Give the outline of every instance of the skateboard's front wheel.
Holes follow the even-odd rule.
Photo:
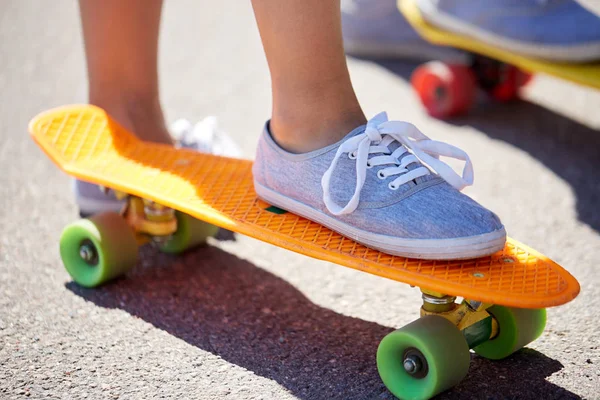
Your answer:
[[[205,243],[208,238],[216,235],[218,231],[218,227],[197,219],[189,215],[179,212],[176,213],[177,221],[177,231],[160,247],[161,251],[168,253],[178,254],[198,245]]]
[[[469,110],[475,99],[476,91],[476,84],[474,75],[468,66],[457,64],[446,64],[438,61],[434,61],[422,65],[417,68],[412,75],[411,80],[412,85],[419,96],[422,103],[430,115],[437,118],[444,118],[462,114]]]
[[[494,306],[486,310],[498,321],[499,333],[495,338],[484,343],[474,348],[474,351],[479,355],[486,358],[496,360],[507,357],[538,338],[544,330],[546,322],[546,309],[524,309],[512,308],[501,306]]]
[[[60,254],[65,267],[75,282],[86,287],[96,287],[125,273],[136,264],[138,253],[138,245],[133,231],[126,222],[119,214],[112,212],[106,212],[87,219],[82,219],[67,226],[62,233],[60,240]]]
[[[470,357],[469,346],[461,333],[454,324],[442,317],[430,315],[419,319],[387,335],[380,343],[377,353],[377,366],[382,381],[391,392],[400,399],[428,399],[458,384],[466,375],[469,369]]]

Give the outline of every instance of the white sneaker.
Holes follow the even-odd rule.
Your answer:
[[[241,155],[241,151],[237,144],[224,132],[219,129],[217,118],[213,116],[209,116],[194,125],[189,121],[185,119],[180,119],[174,122],[170,127],[170,132],[178,147],[191,148],[202,152],[234,158],[239,158]]]

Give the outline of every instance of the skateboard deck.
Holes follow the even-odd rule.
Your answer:
[[[40,114],[30,122],[30,132],[37,143],[52,160],[69,175],[129,194],[141,197],[180,211],[207,222],[302,254],[433,291],[488,303],[523,308],[542,308],[564,304],[576,297],[580,289],[578,281],[564,269],[543,255],[510,238],[504,249],[491,256],[476,259],[457,261],[429,261],[392,256],[363,246],[325,227],[288,212],[274,208],[258,199],[253,188],[251,161],[221,157],[163,145],[143,142],[115,122],[102,110],[92,106],[84,105],[64,107]]]
[[[593,88],[600,89],[600,62],[578,64],[559,62],[552,62],[528,57],[497,48],[463,35],[457,34],[434,26],[425,21],[414,0],[398,0],[398,5],[400,10],[419,35],[428,41],[435,44],[454,47],[478,54],[509,64],[514,65],[528,72],[539,72],[555,76],[559,78]]]

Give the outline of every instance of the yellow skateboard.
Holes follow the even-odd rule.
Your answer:
[[[470,55],[470,62],[461,64],[447,64],[437,61],[424,64],[415,70],[411,78],[412,84],[428,112],[433,116],[440,118],[450,117],[468,111],[475,99],[476,89],[479,87],[496,99],[502,101],[508,101],[517,97],[519,89],[528,83],[533,73],[544,73],[591,88],[600,89],[600,62],[578,64],[547,61],[528,57],[494,47],[469,37],[444,30],[429,23],[423,18],[415,0],[398,0],[398,7],[408,21],[423,38],[434,44],[453,47],[467,51]]]
[[[385,337],[378,348],[377,362],[381,377],[388,388],[399,398],[428,398],[457,384],[468,372],[470,347],[482,356],[494,359],[506,357],[537,338],[542,333],[545,323],[545,307],[563,305],[578,296],[580,288],[575,278],[551,260],[510,238],[503,250],[489,257],[458,261],[427,261],[392,256],[367,248],[320,225],[265,203],[257,198],[253,187],[251,161],[214,156],[158,144],[142,142],[115,122],[100,108],[85,105],[60,108],[43,113],[30,122],[30,131],[35,141],[54,162],[68,174],[114,191],[126,204],[121,213],[105,213],[77,221],[65,228],[60,240],[60,254],[65,267],[75,282],[83,286],[95,287],[126,273],[136,262],[139,245],[152,242],[164,251],[178,253],[205,241],[219,226],[302,254],[419,287],[422,293],[421,318]],[[464,301],[457,303],[455,297],[463,297]]]

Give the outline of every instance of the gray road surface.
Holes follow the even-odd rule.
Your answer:
[[[218,242],[176,258],[145,249],[140,263],[126,278],[96,290],[84,290],[71,282],[59,259],[57,241],[62,228],[77,217],[66,176],[57,170],[28,137],[26,129],[28,119],[46,108],[85,100],[86,86],[76,1],[6,0],[0,1],[0,380],[0,398],[111,399],[150,398],[243,399],[391,399],[378,377],[374,357],[378,342],[386,333],[418,317],[419,297],[418,289],[291,253],[245,237]],[[452,122],[435,121],[424,114],[406,80],[414,64],[350,60],[352,78],[368,116],[387,109],[393,118],[411,120],[430,136],[456,144],[472,156],[476,170],[476,184],[468,193],[500,214],[511,235],[551,257],[569,269],[581,281],[582,294],[570,304],[550,311],[546,333],[528,348],[501,362],[490,362],[474,356],[468,379],[440,399],[600,399],[599,261],[600,234],[600,93],[542,77],[532,85],[523,101],[507,105],[482,105],[469,116]],[[161,52],[163,102],[170,122],[181,115],[194,120],[211,113],[219,116],[222,126],[241,143],[246,157],[252,157],[256,139],[270,109],[269,80],[249,2],[173,0],[166,3]]]

